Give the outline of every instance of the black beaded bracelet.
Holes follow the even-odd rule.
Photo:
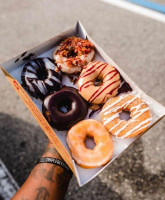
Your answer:
[[[36,164],[43,163],[49,163],[60,166],[61,167],[65,169],[72,175],[73,174],[69,167],[68,166],[65,162],[60,160],[56,158],[48,157],[42,157],[38,159],[36,163]]]

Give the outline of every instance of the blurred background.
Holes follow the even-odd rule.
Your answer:
[[[141,14],[137,13],[135,7],[128,9],[129,5],[122,6],[121,1],[114,0],[110,0],[106,2],[98,0],[76,0],[30,0],[26,1],[14,0],[0,1],[0,62],[1,63],[54,36],[72,26],[78,18],[85,27],[88,33],[137,84],[142,89],[149,95],[165,106],[165,16],[162,11],[165,5],[165,0],[152,0],[152,2],[161,4],[161,13],[149,10],[139,6],[136,8],[141,10]],[[133,145],[100,174],[94,179],[83,187],[79,188],[75,178],[73,177],[70,183],[65,200],[73,200],[79,199],[84,200],[88,199],[109,200],[161,200],[165,199],[165,119],[163,119],[143,136]],[[3,162],[15,181],[13,187],[17,188],[17,184],[21,186],[32,169],[37,158],[41,156],[47,144],[47,138],[28,110],[4,77],[0,71],[0,157]],[[3,192],[5,193],[2,182],[0,180],[0,199],[9,199]],[[133,1],[133,3],[140,3],[145,1]],[[0,167],[0,179],[3,174]],[[146,4],[150,6],[154,4]]]

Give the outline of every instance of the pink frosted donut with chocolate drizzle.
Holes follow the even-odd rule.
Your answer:
[[[117,137],[123,138],[127,138],[134,137],[142,133],[148,129],[151,119],[150,109],[149,109],[148,105],[141,100],[141,99],[136,96],[130,95],[122,95],[111,99],[105,103],[101,112],[101,116],[103,123],[103,124],[108,130],[111,134]],[[126,111],[130,113],[130,118],[128,121],[120,119],[119,115],[122,111]]]
[[[100,61],[93,61],[95,62],[91,62],[83,69],[77,82],[80,94],[90,103],[93,104],[102,104],[106,102],[110,97],[114,97],[116,95],[120,85],[120,75],[116,68]]]

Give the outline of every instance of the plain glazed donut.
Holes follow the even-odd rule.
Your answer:
[[[80,121],[80,122],[76,124],[68,131],[67,138],[67,142],[73,158],[79,166],[83,167],[84,168],[95,168],[104,165],[111,159],[113,152],[113,145],[111,137],[107,130],[104,127],[101,123],[95,120],[91,119],[87,119],[87,120]],[[85,145],[86,136],[93,137],[96,145],[95,145],[94,149],[88,149]]]
[[[116,97],[111,99],[105,103],[101,112],[101,116],[104,126],[108,129],[111,134],[117,137],[123,138],[127,138],[134,137],[142,133],[148,129],[151,119],[150,111],[148,105],[145,103],[139,98],[135,96],[131,95],[121,95],[123,96]],[[128,121],[122,120],[119,117],[119,113],[123,112],[121,111],[128,111],[130,114],[130,118]]]
[[[42,106],[42,110],[44,115],[47,120],[52,126],[58,130],[66,130],[79,121],[85,118],[87,114],[88,110],[88,106],[86,101],[81,97],[76,89],[71,87],[64,87],[58,91],[52,94],[51,94],[45,98]]]
[[[72,36],[74,37],[70,37],[61,42],[59,46],[56,47],[53,53],[53,58],[57,64],[58,68],[62,71],[68,74],[72,74],[77,73],[81,71],[83,66],[84,66],[92,60],[95,54],[94,47],[94,46],[90,41],[86,40],[76,37]]]
[[[44,99],[50,92],[57,91],[59,88],[60,90],[62,78],[60,73],[55,71],[55,66],[51,59],[44,57],[46,58],[37,58],[30,61],[26,64],[25,65],[22,71],[21,78],[23,87],[28,91],[30,95],[36,98]]]
[[[96,104],[102,104],[106,102],[108,98],[113,97],[116,95],[120,85],[120,75],[116,68],[100,61],[93,61],[95,62],[91,62],[83,69],[77,82],[80,94],[88,101],[91,103]],[[96,85],[95,86],[95,81],[98,81],[96,80],[101,80],[102,82],[100,86]]]

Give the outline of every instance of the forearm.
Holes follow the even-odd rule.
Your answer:
[[[40,163],[35,166],[31,172],[31,173],[26,181],[20,189],[12,199],[13,200],[18,200],[16,199],[25,200],[60,200],[64,198],[71,177],[67,170],[66,170],[59,166],[53,165],[55,164],[45,163]],[[61,160],[63,160],[55,149],[50,143],[42,157],[50,157],[57,158]]]

